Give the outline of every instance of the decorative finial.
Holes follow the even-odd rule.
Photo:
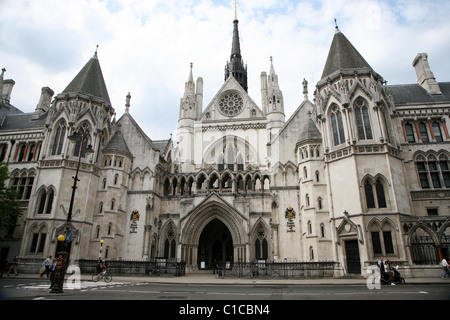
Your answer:
[[[97,43],[95,53],[94,52],[94,57],[97,58],[98,49],[99,45]]]
[[[308,100],[308,81],[304,78],[302,83],[303,87],[303,92],[305,101],[306,100]]]
[[[126,106],[125,112],[128,113],[129,113],[130,104],[130,100],[131,98],[130,91],[126,97],[126,101],[125,108]]]
[[[337,19],[336,18],[334,19],[335,25],[335,31],[336,35],[337,33],[341,33],[341,31],[340,31],[337,23]]]
[[[237,18],[237,9],[238,1],[235,0],[233,3],[235,7],[235,20],[239,20]]]

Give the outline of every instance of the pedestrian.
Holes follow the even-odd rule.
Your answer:
[[[378,262],[378,266],[380,270],[380,274],[383,275],[384,275],[385,271],[385,266],[384,262],[383,257],[380,257],[380,260]]]
[[[444,257],[441,262],[441,265],[444,271],[443,276],[442,274],[442,279],[446,279],[445,278],[448,274],[450,279],[450,272],[449,265],[446,259]]]
[[[385,270],[384,270],[386,274],[387,274],[389,278],[389,283],[390,281],[391,285],[395,285],[395,283],[393,283],[393,279],[394,273],[389,260],[386,260],[384,264],[385,266]]]
[[[11,272],[15,272],[14,273],[17,277],[18,273],[17,272],[18,260],[18,256],[16,255],[11,262],[11,265],[9,270],[7,274],[9,276]]]
[[[43,277],[45,273],[48,279],[50,271],[50,270],[53,263],[52,258],[52,256],[50,256],[42,263],[42,267],[46,268],[42,271],[40,276]]]
[[[52,264],[50,268],[50,282],[51,284],[50,289],[52,285],[55,277],[56,269],[57,259],[55,258],[57,257],[53,258]]]
[[[100,274],[102,272],[101,268],[102,270],[101,266],[103,262],[101,258],[99,256],[98,261],[96,268],[96,274]]]

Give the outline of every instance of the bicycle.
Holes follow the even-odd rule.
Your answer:
[[[92,275],[92,281],[95,282],[99,281],[101,279],[108,283],[112,281],[112,275],[107,271],[109,270],[104,270],[102,273],[98,274],[96,274]]]

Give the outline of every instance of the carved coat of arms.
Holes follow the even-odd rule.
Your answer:
[[[137,221],[139,221],[140,215],[138,210],[137,212],[136,208],[131,214],[130,218],[131,222],[130,227],[130,233],[137,233]]]
[[[134,222],[139,221],[140,216],[139,211],[137,211],[136,209],[131,213],[130,220]]]
[[[287,232],[295,232],[295,225],[294,220],[296,216],[296,212],[294,210],[290,205],[286,210],[285,213],[285,217],[288,221],[287,222]]]
[[[285,218],[290,219],[290,220],[295,218],[296,214],[296,213],[292,207],[290,206],[286,209],[285,214]]]

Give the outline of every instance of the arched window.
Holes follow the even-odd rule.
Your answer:
[[[243,171],[244,169],[244,159],[241,153],[239,153],[237,158],[238,170],[239,171]]]
[[[230,170],[234,170],[235,153],[234,148],[230,143],[227,147],[227,151],[226,155],[227,159],[226,160],[227,164],[227,168]]]
[[[33,160],[36,148],[36,145],[35,144],[31,144],[29,147],[27,161],[31,161]]]
[[[361,140],[369,139],[373,139],[372,132],[369,115],[367,104],[363,99],[359,98],[355,101],[354,108],[357,125],[358,137]]]
[[[45,244],[47,235],[47,232],[44,227],[39,230],[35,226],[31,232],[32,235],[31,240],[29,253],[38,253],[42,254],[44,251]]]
[[[411,123],[406,123],[404,126],[406,137],[408,142],[410,143],[414,143],[415,141],[414,131],[413,126]]]
[[[255,256],[256,260],[267,260],[268,258],[268,243],[265,237],[266,237],[265,229],[262,223],[261,222],[258,226],[257,233],[257,238],[255,241]]]
[[[378,206],[380,208],[385,208],[387,207],[384,189],[384,187],[381,180],[379,179],[378,179],[375,186],[377,198]]]
[[[44,189],[41,190],[38,196],[38,206],[37,213],[40,214],[50,214],[52,209],[52,206],[54,198],[54,192],[51,188],[47,191]]]
[[[367,208],[369,209],[378,208],[387,208],[387,202],[386,198],[385,185],[380,177],[375,181],[368,179],[366,180],[364,186],[365,195]]]
[[[323,207],[323,204],[321,196],[320,198],[319,196],[317,200],[318,204],[318,208],[320,211]]]
[[[366,200],[367,208],[375,208],[375,201],[373,192],[373,188],[371,182],[368,180],[367,180],[364,187],[365,189]]]
[[[325,236],[325,225],[322,223],[320,226],[321,233],[321,237],[324,238]]]
[[[342,114],[339,109],[337,105],[334,105],[331,110],[332,111],[331,116],[332,131],[333,135],[334,145],[336,146],[340,144],[345,143],[345,138],[344,127],[342,118]]]
[[[370,235],[371,235],[372,244],[373,252],[374,257],[381,256],[389,255],[395,253],[395,248],[393,238],[392,236],[394,228],[388,223],[381,228],[376,223],[374,226],[370,227],[371,231]]]
[[[418,126],[419,126],[419,131],[422,142],[429,142],[429,138],[428,134],[427,125],[425,123],[421,122],[420,122]]]
[[[40,194],[39,200],[39,204],[37,213],[39,214],[43,214],[44,212],[45,205],[46,201],[47,194],[45,190],[42,190]]]
[[[223,156],[221,153],[218,157],[217,164],[218,162],[218,171],[221,172],[224,170],[224,161]]]
[[[429,155],[426,160],[422,155],[417,156],[415,160],[419,178],[420,184],[422,189],[436,188],[437,189],[445,187],[446,188],[450,188],[450,174],[448,156],[445,154],[441,154],[438,159],[433,155]]]
[[[46,214],[50,214],[51,212],[52,206],[54,195],[54,194],[53,190],[49,190],[46,201],[47,203],[45,212]]]
[[[57,127],[55,132],[51,154],[52,155],[60,155],[62,151],[63,143],[65,138],[65,134],[66,128],[65,121],[61,121]]]
[[[176,258],[176,250],[175,231],[173,225],[170,223],[167,230],[166,235],[166,239],[164,243],[164,257],[167,258]]]
[[[435,138],[437,142],[442,142],[443,140],[441,131],[440,126],[440,124],[436,121],[435,120],[432,124],[433,132]]]
[[[7,144],[1,144],[0,147],[0,162],[5,160],[6,154],[7,154],[8,146]]]
[[[80,139],[76,141],[74,149],[73,156],[77,156],[78,157],[80,153],[80,147],[81,149],[81,157],[83,158],[86,156],[85,151],[87,147],[90,142],[90,135],[88,139]],[[84,122],[77,130],[77,132],[84,132],[84,134],[90,134],[90,130],[88,122]]]

